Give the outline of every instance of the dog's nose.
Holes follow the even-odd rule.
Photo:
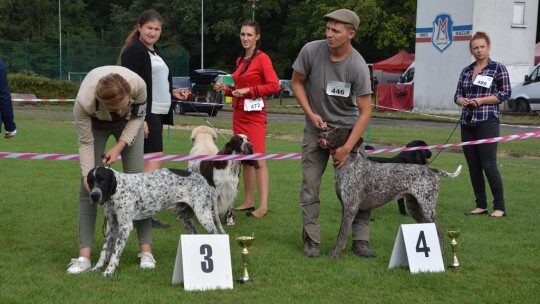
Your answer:
[[[90,198],[93,203],[95,203],[99,202],[100,196],[101,195],[97,192],[91,192],[90,194]]]

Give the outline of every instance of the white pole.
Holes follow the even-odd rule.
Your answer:
[[[62,78],[62,39],[61,28],[62,28],[61,21],[61,0],[58,0],[58,7],[59,25],[59,74],[61,80]]]
[[[205,68],[204,67],[204,0],[201,0],[201,69]]]

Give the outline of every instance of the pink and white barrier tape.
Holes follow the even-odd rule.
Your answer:
[[[174,155],[152,156],[145,156],[145,160],[168,161],[214,160],[274,160],[301,159],[301,153],[287,153],[285,154],[264,154],[242,155]],[[389,148],[385,149],[371,150],[366,151],[366,154],[388,153],[406,151],[430,149],[434,150],[469,145],[474,145],[527,139],[540,137],[540,131],[536,132],[532,132],[486,139],[450,144],[442,144],[429,146],[413,147]],[[79,160],[79,154],[48,154],[0,152],[0,158],[13,159],[51,160]]]

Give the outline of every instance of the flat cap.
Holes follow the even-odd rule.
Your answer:
[[[328,14],[323,17],[324,21],[333,20],[342,23],[352,25],[357,31],[360,21],[360,20],[356,13],[350,10],[346,9],[339,9]]]

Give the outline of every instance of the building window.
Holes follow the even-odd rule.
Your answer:
[[[514,26],[521,27],[525,26],[525,2],[516,2],[518,1],[514,2],[513,19],[512,25]]]

